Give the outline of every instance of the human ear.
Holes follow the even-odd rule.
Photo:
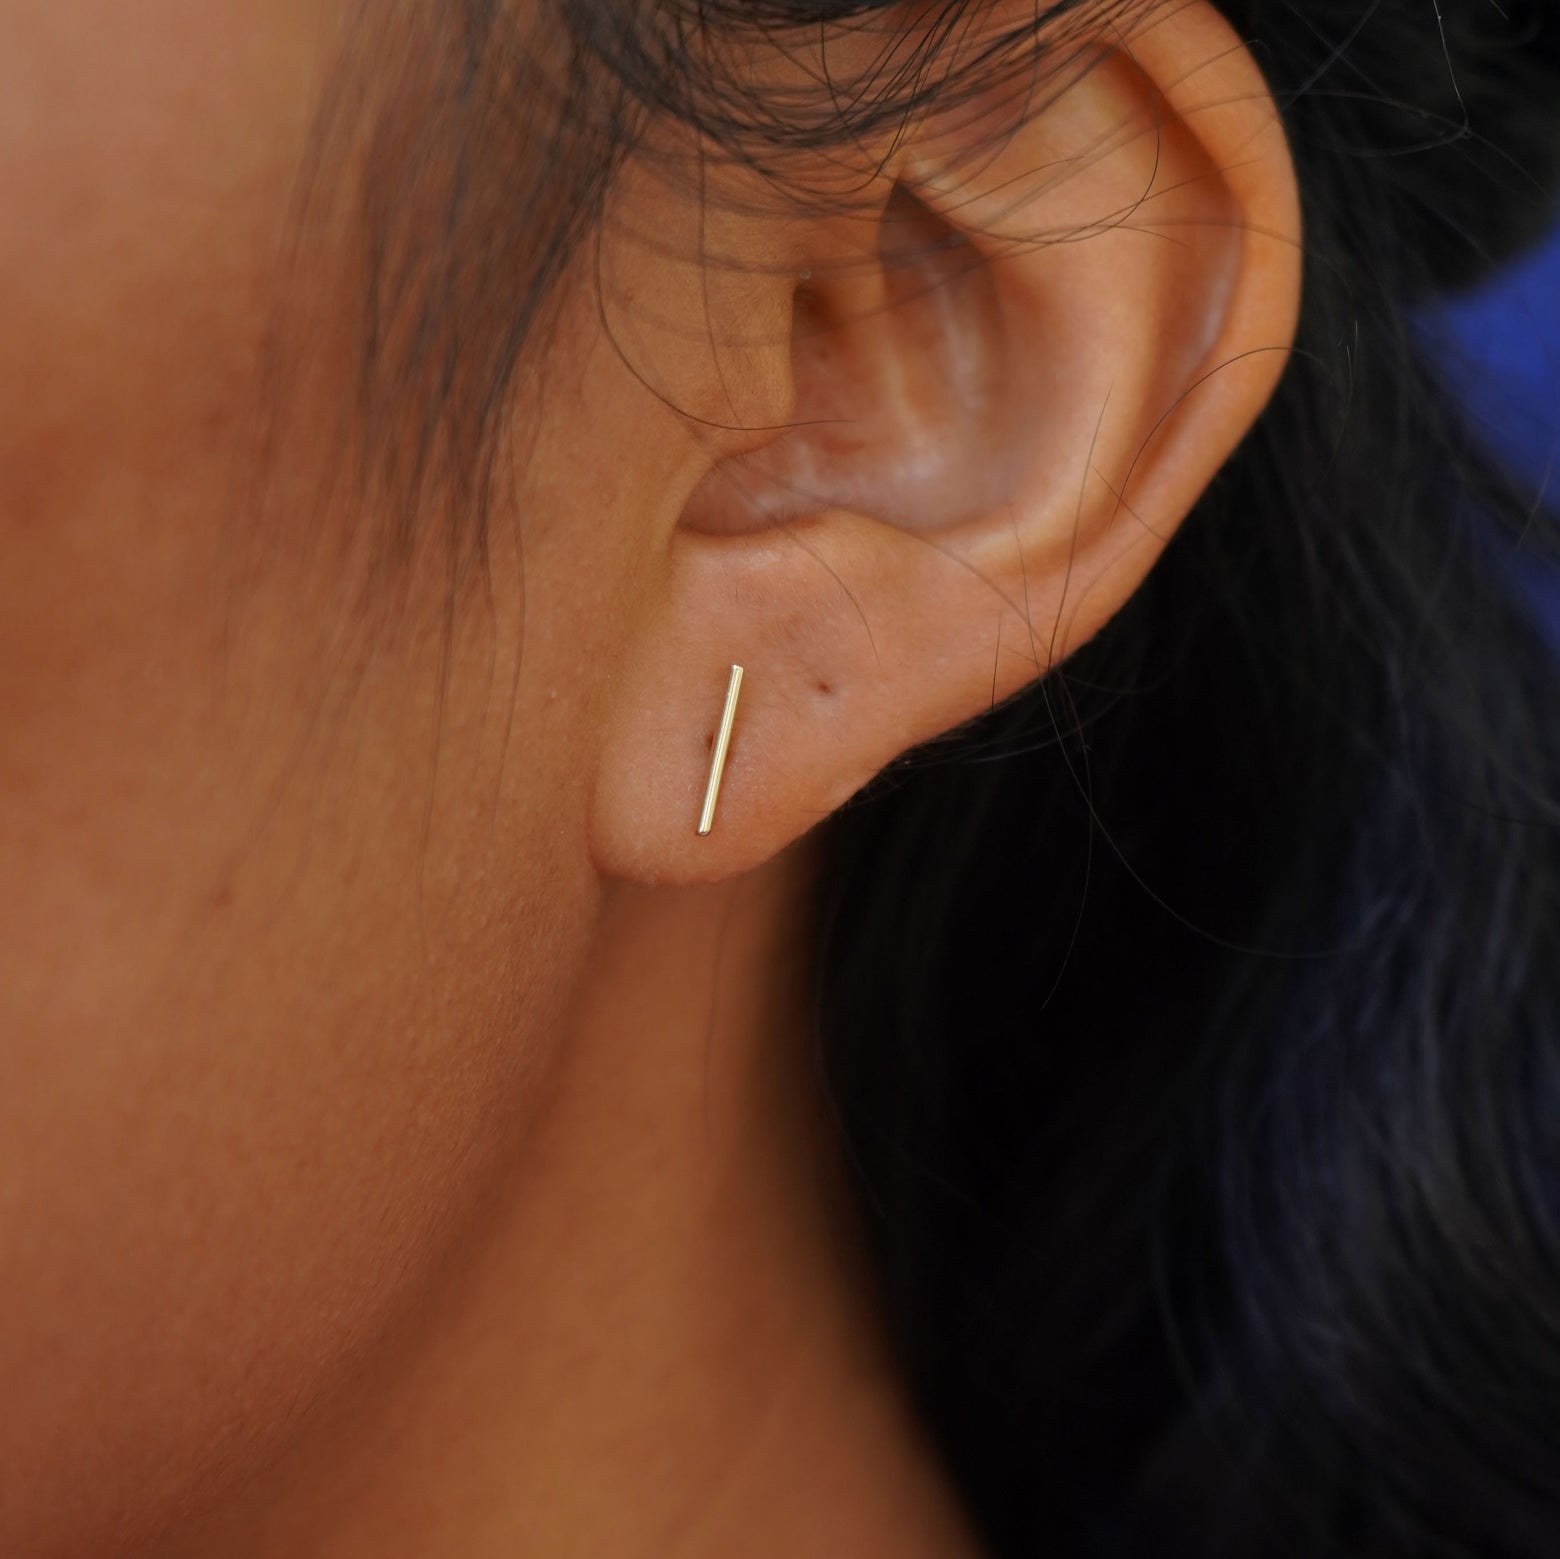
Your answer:
[[[817,823],[900,753],[968,720],[1046,671],[1096,632],[1137,587],[1186,513],[1256,418],[1281,373],[1295,326],[1301,277],[1295,177],[1273,100],[1253,60],[1212,5],[1196,1],[1134,14],[1131,27],[1102,29],[1042,105],[976,101],[910,126],[846,210],[791,218],[784,240],[800,267],[753,278],[759,316],[790,321],[756,352],[790,409],[711,461],[658,546],[657,588],[613,692],[592,803],[592,851],[604,874],[645,882],[713,881],[759,864]],[[696,829],[730,664],[746,670],[713,832]],[[758,247],[765,213],[729,218]]]

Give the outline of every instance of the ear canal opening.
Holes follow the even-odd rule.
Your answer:
[[[971,240],[901,183],[895,183],[878,223],[877,255],[885,278],[888,306],[912,302],[937,286],[957,282],[987,262]]]
[[[831,233],[830,253],[802,274],[793,289],[791,314],[792,422],[767,445],[718,462],[688,501],[682,524],[695,531],[736,534],[775,528],[823,509],[844,508],[907,529],[940,530],[990,506],[1012,415],[1012,352],[989,262],[969,239],[902,184],[894,186],[874,220],[854,218]]]
[[[916,303],[941,286],[956,283],[986,263],[974,243],[903,184],[894,184],[868,235],[865,219],[854,219],[856,243],[827,262],[806,270],[794,291],[792,303],[793,344],[803,346],[816,336],[863,325],[872,315]]]

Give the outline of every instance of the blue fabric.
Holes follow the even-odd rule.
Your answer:
[[[1463,379],[1471,407],[1493,445],[1513,468],[1537,483],[1560,474],[1560,233],[1559,229],[1542,249],[1498,276],[1480,290],[1445,307],[1439,324],[1460,363],[1453,365]]]
[[[1442,348],[1477,426],[1504,463],[1524,483],[1535,505],[1560,513],[1560,232],[1558,228],[1547,244],[1470,295],[1444,306],[1429,323],[1434,338]],[[1530,567],[1523,575],[1537,600],[1552,643],[1560,655],[1560,571]]]

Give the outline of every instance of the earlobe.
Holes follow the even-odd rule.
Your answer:
[[[1149,14],[1128,38],[1102,38],[1096,55],[1040,112],[1002,124],[968,110],[925,122],[884,165],[867,204],[802,219],[807,276],[774,276],[772,286],[789,290],[790,337],[774,344],[793,380],[795,413],[788,426],[711,462],[672,535],[626,685],[617,698],[593,805],[593,848],[602,871],[643,881],[705,881],[756,866],[818,822],[898,754],[969,719],[1061,660],[1119,609],[1266,401],[1286,358],[1299,296],[1298,216],[1293,174],[1275,108],[1255,66],[1213,7],[1197,2]],[[741,722],[732,734],[715,831],[699,835],[700,800],[719,728],[726,668],[747,667]]]

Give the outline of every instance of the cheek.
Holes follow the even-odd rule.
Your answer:
[[[467,697],[468,668],[453,666],[438,733],[428,717],[439,658],[406,650],[357,687],[325,752],[298,747],[296,719],[279,721],[268,743],[244,721],[243,743],[209,711],[207,677],[189,668],[158,610],[104,651],[101,675],[56,681],[50,719],[5,726],[9,784],[0,813],[0,936],[9,972],[0,985],[0,1432],[0,1552],[95,1552],[106,1520],[183,1505],[270,1450],[284,1425],[351,1370],[373,1370],[376,1346],[436,1274],[520,1143],[584,947],[593,883],[570,839],[569,730],[547,727],[547,709],[515,711],[520,742],[501,785],[481,782],[496,702]],[[256,771],[288,782],[256,786]]]
[[[414,603],[382,652],[355,655],[349,598],[247,579],[241,611],[230,598],[232,442],[255,424],[254,376],[272,280],[252,273],[255,252],[273,253],[328,27],[298,19],[333,7],[245,8],[242,28],[225,5],[39,8],[25,28],[0,5],[0,272],[10,351],[0,354],[0,1325],[0,1554],[103,1552],[269,1456],[309,1404],[376,1363],[378,1345],[434,1278],[518,1148],[585,944],[595,889],[580,843],[584,721],[576,705],[528,694],[561,678],[534,601],[523,680],[514,568],[444,657],[437,603]],[[319,449],[278,480],[313,492]]]

